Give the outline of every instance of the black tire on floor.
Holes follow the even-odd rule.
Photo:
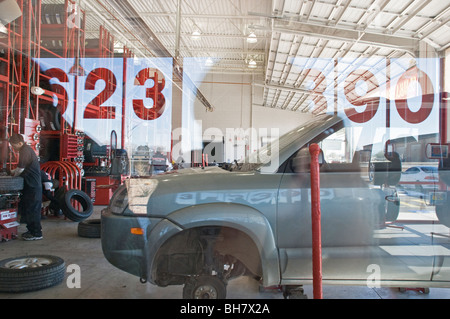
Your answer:
[[[203,276],[197,276],[189,278],[186,282],[183,288],[183,299],[226,299],[226,283],[222,280],[216,276],[211,276],[205,275]]]
[[[85,220],[79,223],[78,226],[78,236],[88,238],[100,238],[101,236],[101,219],[88,219],[90,220]]]
[[[65,216],[71,220],[76,222],[80,222],[91,216],[93,209],[93,205],[91,200],[89,196],[84,192],[76,189],[72,189],[67,191],[64,195],[63,200],[60,200],[61,208]],[[78,202],[81,206],[82,210],[80,211],[72,205],[72,201]]]
[[[0,176],[0,191],[19,191],[23,189],[24,181],[23,183],[23,178],[18,176],[17,177],[11,176]]]
[[[15,293],[39,290],[60,284],[63,280],[65,276],[65,265],[64,260],[57,256],[43,255],[31,255],[29,256],[25,256],[5,259],[0,261],[0,292],[13,292]]]

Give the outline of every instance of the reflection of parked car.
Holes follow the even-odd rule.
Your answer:
[[[439,181],[438,171],[437,167],[429,166],[413,166],[402,172],[402,174],[399,185],[407,189],[412,189],[416,190],[420,192],[435,190],[437,189],[437,184]]]
[[[420,284],[424,286],[450,286],[450,275],[441,265],[448,265],[448,261],[435,262],[434,249],[429,234],[402,232],[385,225],[388,203],[396,201],[395,194],[384,194],[385,185],[396,185],[400,179],[401,165],[398,154],[393,152],[383,154],[384,145],[371,145],[372,136],[359,127],[347,127],[339,117],[319,116],[309,123],[290,132],[245,160],[232,166],[230,171],[215,167],[182,170],[145,179],[129,179],[115,192],[110,204],[102,213],[102,246],[105,257],[115,266],[159,286],[184,285],[183,294],[184,298],[225,298],[227,281],[243,274],[258,279],[263,286],[281,285],[287,289],[312,282],[311,249],[311,217],[309,159],[308,145],[318,143],[323,151],[323,160],[320,173],[323,271],[322,276],[324,284],[357,284],[366,285],[373,274],[374,264],[379,271],[374,275],[380,280],[375,284],[406,287]],[[339,163],[331,163],[330,159],[337,156],[342,159]],[[256,162],[258,158],[267,159],[265,164]]]

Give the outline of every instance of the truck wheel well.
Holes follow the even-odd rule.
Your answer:
[[[194,275],[198,275],[215,273],[224,280],[228,280],[243,275],[251,276],[258,279],[262,277],[262,269],[259,251],[253,240],[248,235],[241,231],[230,227],[214,226],[204,226],[200,227],[184,230],[171,238],[160,248],[156,256],[156,266],[153,270],[153,277],[158,285],[163,286],[174,284],[183,284],[187,277]]]

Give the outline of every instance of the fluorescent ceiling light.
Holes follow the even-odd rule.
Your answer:
[[[251,68],[255,68],[257,67],[257,63],[252,59],[251,59],[248,64],[248,67]]]
[[[247,40],[247,42],[251,44],[253,44],[257,42],[257,40],[256,36],[254,32],[252,32],[248,35]]]
[[[196,30],[192,32],[191,39],[194,40],[199,40],[201,36],[201,34],[199,30]]]
[[[205,66],[213,66],[214,62],[211,57],[208,57],[206,61],[205,62]]]

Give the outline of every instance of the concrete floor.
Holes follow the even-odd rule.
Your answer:
[[[32,292],[22,293],[0,293],[0,299],[124,299],[180,299],[182,295],[182,286],[171,286],[162,288],[149,284],[141,284],[138,278],[128,274],[112,266],[103,256],[100,239],[79,237],[77,233],[78,223],[65,219],[52,217],[42,221],[44,236],[43,240],[30,242],[18,239],[7,242],[0,242],[0,259],[39,254],[55,255],[64,259],[66,265],[75,264],[80,267],[81,279],[81,288],[68,288],[67,282],[68,276],[72,273],[67,273],[63,282],[59,285]],[[445,299],[450,298],[450,289],[431,288],[429,295],[413,290],[402,292],[393,288],[377,288],[338,286],[323,286],[323,299]],[[284,299],[280,291],[260,292],[257,282],[246,277],[242,277],[228,283],[227,298],[234,299]],[[100,218],[100,211],[102,207],[96,206],[93,215],[89,218]],[[312,286],[304,286],[305,292],[309,298],[313,297]],[[19,235],[27,229],[22,223],[19,227]]]

